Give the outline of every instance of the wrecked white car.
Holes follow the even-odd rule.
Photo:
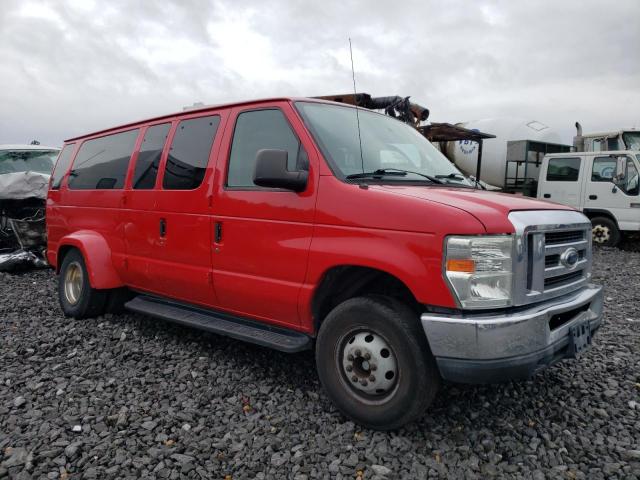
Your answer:
[[[45,205],[49,180],[59,149],[34,145],[0,145],[0,271],[8,271],[31,266],[45,266],[46,235],[45,222]]]

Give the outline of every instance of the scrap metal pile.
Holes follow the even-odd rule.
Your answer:
[[[5,150],[0,148],[0,271],[9,271],[21,268],[46,266],[45,254],[46,250],[45,204],[50,173],[57,150],[44,151],[24,150]]]

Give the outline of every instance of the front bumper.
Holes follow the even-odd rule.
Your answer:
[[[569,329],[584,321],[588,321],[592,334],[600,327],[602,320],[603,293],[601,286],[589,285],[579,291],[532,306],[505,313],[464,313],[458,316],[427,313],[421,314],[421,322],[442,377],[449,381],[465,383],[491,383],[514,379],[526,379],[541,369],[565,358],[574,356]]]

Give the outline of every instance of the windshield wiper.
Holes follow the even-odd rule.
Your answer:
[[[434,177],[438,178],[442,178],[458,180],[465,180],[465,177],[462,175],[458,173],[449,173],[451,174],[443,175],[437,175]]]
[[[440,184],[446,183],[438,178],[425,174],[413,171],[399,169],[393,168],[385,168],[383,169],[378,169],[372,172],[365,172],[348,175],[345,178],[350,179],[367,178],[374,177],[372,178],[387,176],[405,176],[408,174],[412,174],[420,176],[425,178],[433,183]]]

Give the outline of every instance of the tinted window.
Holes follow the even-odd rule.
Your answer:
[[[220,120],[219,116],[204,117],[180,121],[170,149],[166,165],[163,181],[163,189],[169,189],[188,190],[197,188],[201,184],[204,177],[214,139]]]
[[[66,144],[63,148],[58,157],[58,159],[52,175],[52,180],[51,189],[59,189],[62,180],[68,169],[71,162],[75,144]]]
[[[580,158],[553,158],[549,160],[546,181],[577,181],[579,176],[580,162]]]
[[[86,141],[82,144],[77,154],[70,174],[68,183],[70,189],[119,189],[123,188],[130,158],[135,145],[139,130],[137,129]]]
[[[171,124],[167,123],[165,124],[153,126],[147,129],[137,159],[132,184],[134,189],[152,189],[154,188],[162,152]]]
[[[617,163],[617,159],[610,157],[598,157],[594,159],[591,178],[591,181],[596,182],[611,182],[616,173]]]
[[[295,171],[299,156],[301,158],[305,155],[304,150],[300,148],[300,143],[292,130],[283,113],[279,110],[260,110],[241,113],[238,117],[235,128],[229,163],[229,169],[227,179],[227,185],[233,187],[256,187],[253,180],[257,150],[266,149],[279,149],[288,151],[288,170]]]

